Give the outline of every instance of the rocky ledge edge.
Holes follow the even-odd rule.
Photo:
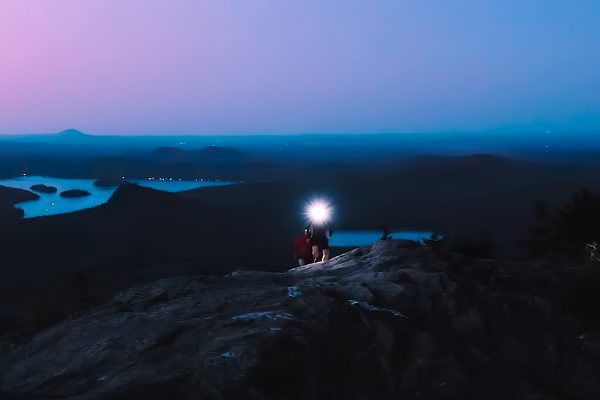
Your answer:
[[[557,290],[568,267],[544,265],[500,265],[493,260],[480,260],[441,255],[434,249],[392,239],[352,251],[326,262],[293,269],[286,273],[236,272],[224,277],[186,277],[165,279],[124,291],[107,304],[75,316],[34,336],[31,340],[0,354],[0,399],[71,399],[75,400],[134,399],[309,399],[323,398],[366,399],[477,399],[519,399],[600,398],[600,334],[587,330],[557,302]]]

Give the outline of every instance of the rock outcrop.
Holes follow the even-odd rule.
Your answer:
[[[117,187],[131,183],[128,180],[123,177],[104,177],[106,178],[101,178],[96,180],[93,185],[97,187],[105,188],[116,187]]]
[[[352,251],[327,262],[293,269],[285,273],[239,272],[223,277],[171,278],[127,290],[103,306],[75,316],[0,355],[0,388],[8,399],[60,399],[85,400],[126,399],[542,399],[600,399],[600,333],[585,329],[563,308],[561,284],[569,272],[563,268],[544,265],[498,265],[492,260],[462,259],[456,256],[440,256],[434,250],[408,242],[390,240]]]

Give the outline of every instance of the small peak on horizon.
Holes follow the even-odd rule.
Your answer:
[[[87,134],[75,129],[67,129],[58,133],[59,135],[64,136],[87,136]]]

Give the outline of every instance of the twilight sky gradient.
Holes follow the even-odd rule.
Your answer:
[[[68,128],[104,134],[339,133],[467,131],[523,126],[529,129],[600,129],[600,0],[121,0],[0,0],[0,133],[53,132]]]

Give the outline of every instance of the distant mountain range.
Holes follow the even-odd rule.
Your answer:
[[[244,150],[272,152],[276,151],[286,154],[298,151],[330,154],[339,150],[353,151],[359,154],[376,151],[386,153],[393,151],[414,155],[425,154],[461,155],[477,153],[489,153],[511,155],[524,152],[546,154],[561,151],[579,151],[600,150],[600,132],[563,132],[541,131],[534,133],[520,133],[511,131],[507,133],[437,133],[359,134],[240,135],[180,135],[146,136],[124,135],[91,135],[76,129],[67,129],[58,133],[19,135],[0,135],[0,143],[32,143],[75,145],[91,145],[102,148],[133,150],[146,150],[161,147],[172,147],[192,150],[206,146],[231,147]]]
[[[107,163],[115,166],[115,175],[110,171],[99,175],[103,177],[130,175],[129,166],[141,162],[184,164],[209,163],[222,166],[229,163],[233,167],[239,163],[269,164],[294,163],[298,166],[321,162],[350,164],[375,162],[388,163],[423,155],[444,156],[467,156],[485,154],[534,161],[567,162],[594,164],[600,157],[600,136],[589,133],[559,134],[545,132],[534,134],[498,134],[494,133],[440,134],[384,134],[352,135],[348,134],[245,136],[114,136],[91,135],[76,129],[68,129],[58,133],[27,135],[0,136],[0,175],[6,175],[10,171],[31,172],[33,164],[44,165],[59,158],[80,162],[87,160],[96,164],[95,173]],[[216,173],[212,170],[187,169],[191,177]],[[133,170],[134,175],[156,175],[154,168],[145,168]],[[173,175],[180,166],[175,166],[168,173]],[[225,178],[232,177],[220,175],[214,177]]]

